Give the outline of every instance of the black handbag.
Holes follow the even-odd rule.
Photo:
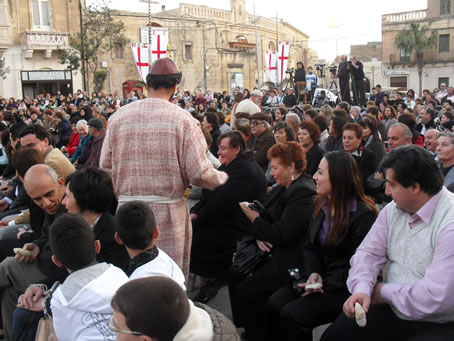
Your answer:
[[[240,238],[237,242],[237,247],[233,257],[233,261],[232,265],[234,269],[242,275],[246,277],[250,274],[257,268],[266,260],[268,255],[257,246],[256,239],[250,236]]]

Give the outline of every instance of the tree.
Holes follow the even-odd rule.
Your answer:
[[[438,39],[438,35],[437,31],[432,31],[428,37],[427,33],[429,32],[429,25],[424,25],[420,26],[420,24],[412,22],[414,23],[410,23],[410,30],[405,30],[400,32],[395,39],[394,43],[397,48],[404,51],[409,54],[416,53],[416,60],[418,72],[419,82],[419,95],[423,94],[422,93],[422,74],[424,63],[424,50],[427,48],[436,47]]]
[[[2,79],[6,79],[6,75],[9,73],[10,69],[9,67],[6,67],[5,58],[3,57],[1,58],[0,59],[0,76]]]
[[[83,17],[81,21],[81,31],[73,34],[69,37],[69,47],[64,49],[60,49],[60,64],[68,64],[68,69],[75,70],[80,70],[85,75],[89,72],[95,82],[96,87],[95,91],[100,91],[99,86],[102,86],[107,75],[103,78],[99,76],[103,73],[98,70],[99,66],[99,58],[104,54],[110,53],[119,48],[123,48],[129,41],[124,34],[124,23],[120,21],[114,20],[112,12],[104,1],[97,4],[91,5],[83,9]],[[89,91],[89,84],[86,89]]]
[[[108,75],[106,70],[98,70],[94,75],[94,90],[95,92],[99,92],[103,89],[103,85]]]

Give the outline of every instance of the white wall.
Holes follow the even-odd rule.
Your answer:
[[[422,85],[423,90],[427,88],[431,90],[438,86],[438,78],[449,77],[449,85],[454,87],[454,63],[446,63],[444,64],[431,64],[424,66],[423,70]],[[404,68],[395,66],[394,69],[389,66],[383,67],[383,73],[385,86],[390,86],[390,77],[395,76],[406,76],[408,87],[414,89],[416,92],[419,91],[419,81],[417,67],[415,66],[411,68],[406,67]]]
[[[67,67],[59,63],[57,55],[57,51],[53,51],[51,58],[47,59],[43,58],[43,51],[34,51],[32,59],[25,59],[20,46],[8,48],[3,54],[6,64],[11,69],[5,80],[0,78],[0,96],[7,97],[22,98],[22,92],[21,71],[40,70],[63,70]],[[78,88],[82,89],[82,78],[80,72],[73,72],[73,89],[74,93]]]

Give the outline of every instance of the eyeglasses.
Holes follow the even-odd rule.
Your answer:
[[[122,334],[127,334],[132,335],[139,336],[143,335],[143,333],[127,330],[122,330],[117,328],[115,325],[113,317],[113,315],[109,323],[109,328],[112,332]]]
[[[264,122],[258,121],[252,121],[251,124],[252,126],[256,126],[262,124],[266,124]]]

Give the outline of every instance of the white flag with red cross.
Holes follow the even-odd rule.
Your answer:
[[[288,41],[279,41],[278,48],[277,67],[278,65],[278,82],[281,83],[285,77],[285,71],[287,70],[289,54],[290,49],[290,45]]]
[[[142,80],[146,83],[146,78],[148,74],[149,70],[149,51],[148,44],[140,43],[131,43],[131,47],[135,62],[137,69]]]
[[[167,57],[167,50],[169,38],[168,31],[158,30],[152,30],[151,33],[151,44],[150,48],[151,58],[151,63],[158,59]]]
[[[276,51],[266,51],[265,53],[266,73],[267,81],[271,82],[276,83]]]

